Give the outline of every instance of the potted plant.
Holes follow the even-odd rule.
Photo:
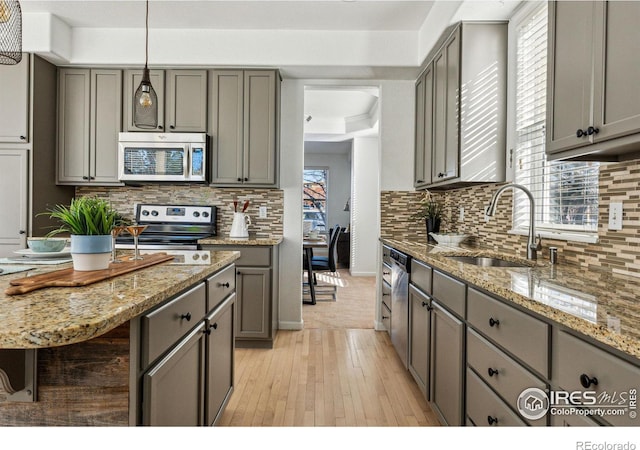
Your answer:
[[[74,270],[84,271],[108,269],[112,246],[112,239],[111,232],[114,226],[118,224],[121,217],[106,200],[94,197],[79,197],[72,200],[69,206],[57,205],[47,213],[50,217],[59,221],[61,225],[58,229],[51,231],[48,235],[67,233],[71,234],[71,253],[73,261]]]
[[[410,217],[415,220],[425,220],[427,235],[429,241],[435,241],[430,234],[439,232],[443,211],[443,205],[434,199],[433,195],[429,191],[425,191],[422,198],[419,203],[419,209]]]

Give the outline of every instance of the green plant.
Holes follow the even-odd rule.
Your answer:
[[[411,215],[411,218],[415,220],[434,219],[441,219],[443,212],[443,205],[434,199],[433,195],[429,191],[425,191],[419,203],[419,209],[415,213]]]
[[[94,197],[79,197],[72,200],[69,206],[61,205],[57,205],[52,209],[46,213],[50,217],[59,221],[61,225],[58,229],[51,231],[47,236],[63,233],[68,233],[74,235],[109,235],[113,227],[122,221],[122,217],[106,200]]]

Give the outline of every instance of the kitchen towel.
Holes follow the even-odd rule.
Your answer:
[[[40,265],[56,265],[71,262],[72,258],[71,257],[59,258],[44,258],[40,259],[25,257],[21,257],[17,256],[19,257],[0,258],[0,264],[17,264]]]
[[[23,265],[0,265],[0,276],[30,270],[35,268],[33,267]]]

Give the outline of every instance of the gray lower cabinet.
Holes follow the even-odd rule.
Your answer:
[[[162,426],[197,426],[203,424],[204,411],[204,361],[206,336],[204,321],[194,329],[186,336],[164,357],[145,374],[143,380],[143,400],[142,404],[143,416],[143,425]]]
[[[206,318],[206,352],[207,356],[206,375],[206,386],[205,425],[215,425],[221,416],[234,388],[234,355],[236,294],[232,294]]]
[[[409,349],[408,368],[419,387],[428,400],[429,395],[429,371],[431,320],[431,311],[432,309],[430,297],[410,283],[409,288]]]
[[[132,424],[167,426],[183,426],[214,425],[218,422],[233,391],[234,383],[234,343],[236,323],[235,265],[230,265],[217,272],[209,278],[131,321],[132,337],[139,341],[139,347],[132,354],[132,375],[140,382],[130,396],[136,406],[132,408]]]
[[[270,187],[277,185],[277,148],[278,144],[279,88],[280,80],[279,73],[274,70],[211,70],[210,75],[210,111],[209,132],[212,138],[211,177],[211,184],[222,186],[227,185],[244,185]]]
[[[469,420],[477,426],[522,426],[526,425],[524,421],[505,404],[481,379],[474,371],[468,368],[466,377],[467,389],[466,412]]]
[[[431,333],[431,403],[445,425],[458,426],[463,425],[464,377],[464,359],[465,352],[464,341],[465,325],[461,320],[449,312],[434,299],[431,304],[433,308],[432,312]]]
[[[119,184],[117,169],[117,156],[118,134],[122,128],[122,70],[60,68],[59,73],[58,104],[58,159],[57,182],[61,184],[81,185],[86,184]]]
[[[278,286],[277,281],[278,250],[277,246],[239,246],[217,245],[203,245],[203,249],[214,250],[239,251],[242,257],[235,261],[236,279],[236,310],[235,343],[236,347],[272,347],[277,323],[277,310]]]

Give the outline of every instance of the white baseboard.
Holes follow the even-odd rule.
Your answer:
[[[374,321],[374,329],[377,331],[387,331],[385,327],[381,321],[376,321],[378,320]]]
[[[354,271],[350,272],[350,275],[356,277],[374,277],[377,275],[376,272],[352,272]]]
[[[291,321],[279,321],[279,325],[278,329],[281,330],[302,330],[304,326],[304,321],[300,320],[302,321],[297,322]]]

